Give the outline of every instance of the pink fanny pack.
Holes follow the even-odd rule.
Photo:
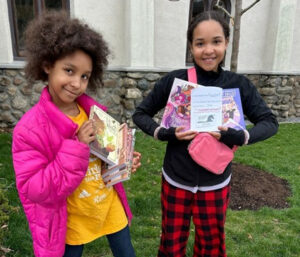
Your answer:
[[[191,142],[188,148],[189,153],[191,157],[195,162],[209,171],[215,174],[222,174],[228,165],[232,161],[236,147],[232,149],[226,145],[220,142],[214,137],[207,133],[199,133]]]
[[[234,153],[238,147],[234,145],[233,149],[229,148],[228,146],[223,143],[219,141],[208,133],[199,133],[191,142],[188,148],[189,153],[191,157],[195,162],[209,171],[215,174],[222,174],[228,165],[232,160],[234,156]],[[188,79],[190,82],[197,83],[195,67],[188,69]]]

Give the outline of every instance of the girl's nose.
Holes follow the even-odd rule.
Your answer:
[[[213,51],[213,46],[209,44],[208,43],[205,47],[204,52],[208,54],[208,53],[212,53]]]
[[[74,78],[71,83],[72,87],[76,88],[80,88],[81,84],[79,83],[81,83],[80,78]]]

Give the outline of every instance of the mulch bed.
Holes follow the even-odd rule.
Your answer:
[[[287,181],[272,174],[258,169],[250,166],[242,165],[244,164],[233,163],[232,168],[231,194],[230,203],[229,207],[234,210],[244,210],[242,209],[256,210],[260,208],[265,206],[278,209],[286,208],[290,207],[286,199],[292,194]]]

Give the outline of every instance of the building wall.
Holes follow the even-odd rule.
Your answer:
[[[128,6],[127,5],[128,1],[112,0],[107,1],[91,0],[84,1],[76,0],[70,0],[71,6],[71,13],[72,17],[76,17],[84,21],[89,24],[96,30],[102,33],[103,37],[109,44],[112,54],[110,61],[110,66],[130,66],[128,49],[130,44],[130,40],[128,37],[129,32],[127,27],[128,27],[127,11]]]
[[[1,37],[0,44],[0,64],[3,63],[11,63],[13,62],[12,41],[11,42],[10,27],[9,22],[7,5],[7,1],[1,0],[0,1],[0,33]]]
[[[147,72],[107,71],[104,76],[104,86],[99,88],[93,92],[88,92],[89,95],[108,107],[108,112],[121,122],[125,122],[134,127],[131,117],[136,107],[154,86],[155,82],[162,77],[166,73],[158,72]],[[31,86],[25,79],[22,70],[6,69],[0,69],[0,128],[7,127],[13,127],[26,111],[38,101],[41,91],[45,83],[37,83]],[[251,74],[245,74],[256,86],[258,90],[279,121],[300,117],[300,75],[296,76]],[[162,111],[155,117],[159,123]]]
[[[297,15],[295,17],[294,28],[292,48],[292,56],[290,64],[291,64],[291,70],[294,71],[298,71],[299,73],[300,67],[300,25],[300,1],[297,1],[296,12]]]
[[[84,1],[76,0],[70,0],[72,16],[82,19],[103,34],[104,38],[108,41],[112,53],[109,68],[113,70],[150,70],[167,71],[177,68],[185,67],[186,47],[186,34],[190,4],[190,0],[171,1],[165,0],[88,0]],[[300,73],[300,27],[295,25],[300,23],[300,16],[295,14],[300,12],[300,0],[262,0],[242,16],[238,68],[239,72],[266,73]],[[22,63],[13,60],[10,30],[6,0],[0,0],[0,31],[2,40],[0,40],[0,67],[11,67],[18,65],[22,68]],[[228,47],[226,58],[226,68],[230,66],[231,46]],[[243,0],[243,8],[247,7],[254,0]],[[235,0],[232,0],[232,7],[234,12]]]

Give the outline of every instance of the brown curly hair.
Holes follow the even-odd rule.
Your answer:
[[[43,68],[46,65],[53,66],[56,61],[80,49],[91,57],[93,65],[92,73],[90,77],[89,84],[90,88],[96,88],[97,85],[102,84],[102,77],[108,62],[109,49],[101,34],[95,31],[88,26],[77,19],[73,19],[64,11],[51,11],[44,14],[30,22],[25,32],[25,46],[27,63],[25,67],[25,74],[28,80],[31,81],[38,80],[47,81],[48,77]]]

